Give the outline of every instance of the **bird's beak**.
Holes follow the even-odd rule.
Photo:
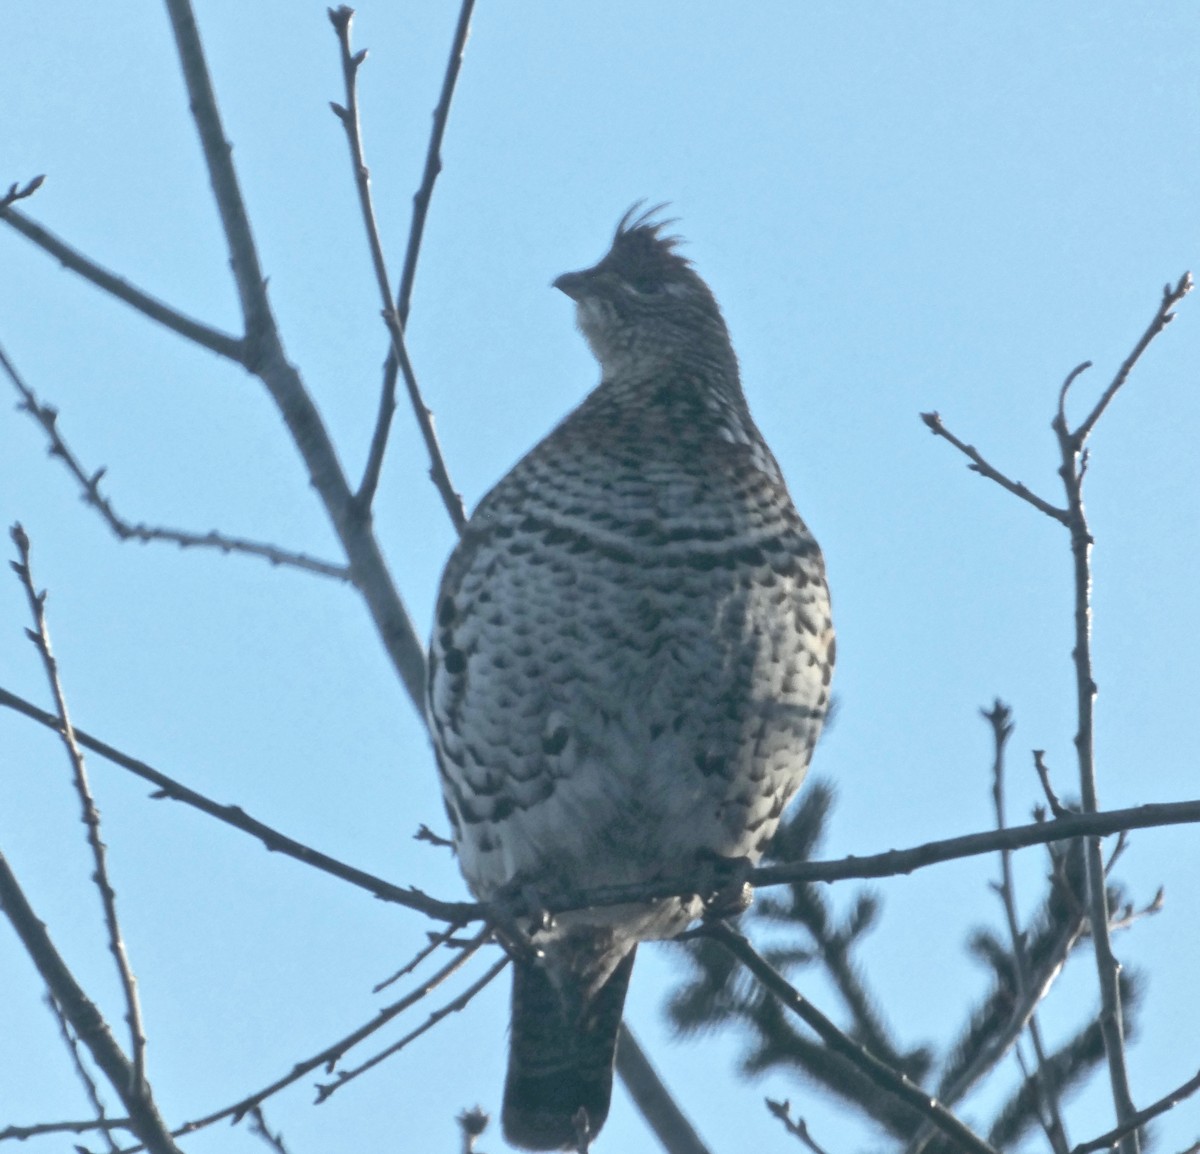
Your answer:
[[[579,302],[585,292],[585,287],[589,273],[580,271],[562,274],[552,282],[552,286],[558,289],[574,301]]]

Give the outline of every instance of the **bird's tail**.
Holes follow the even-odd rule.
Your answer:
[[[520,961],[514,961],[510,1053],[502,1116],[504,1135],[510,1143],[531,1150],[577,1149],[579,1123],[584,1123],[590,1136],[597,1134],[609,1111],[617,1039],[635,953],[636,946],[625,955],[606,981],[573,1012],[542,966]]]

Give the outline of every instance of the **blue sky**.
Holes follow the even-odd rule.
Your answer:
[[[1016,709],[1009,791],[1013,822],[1040,799],[1028,751],[1044,747],[1061,793],[1073,794],[1069,552],[1059,527],[975,475],[916,418],[936,407],[951,429],[1050,500],[1060,499],[1049,422],[1060,381],[1082,359],[1097,366],[1077,387],[1078,414],[1109,378],[1151,317],[1163,283],[1200,264],[1194,197],[1200,182],[1200,11],[1186,5],[608,3],[480,7],[454,109],[410,319],[409,345],[454,478],[470,505],[589,389],[597,373],[552,277],[595,260],[630,202],[670,200],[692,257],[725,308],[751,405],[827,555],[839,637],[840,718],[815,761],[840,794],[825,854],[867,853],[990,826],[989,737],[976,711],[999,694]],[[409,839],[442,812],[427,743],[356,598],[337,584],[239,558],[117,544],[84,506],[28,419],[0,409],[0,518],[27,526],[76,723],[198,788],[366,868],[452,898],[464,893],[450,856]],[[419,945],[425,923],[264,851],[91,759],[112,865],[148,1018],[150,1075],[172,1120],[205,1113],[279,1074],[374,1012],[370,987]],[[258,383],[101,296],[7,230],[0,230],[0,339],[88,466],[108,465],[108,493],[129,519],[240,534],[331,557],[337,547],[276,414]],[[151,6],[124,14],[77,2],[7,11],[0,46],[0,184],[48,174],[28,212],[90,255],[185,311],[232,330],[237,307],[164,13]],[[321,4],[201,2],[198,17],[288,354],[301,369],[352,476],[362,469],[385,346],[340,128],[327,107],[342,95],[335,42]],[[1196,597],[1200,326],[1188,300],[1095,433],[1087,496],[1094,530],[1100,796],[1105,808],[1195,796]],[[454,1112],[500,1099],[508,995],[501,983],[412,1049],[314,1109],[308,1081],[267,1108],[294,1151],[454,1148]],[[987,982],[961,950],[968,929],[1001,917],[983,859],[879,883],[886,913],[862,955],[888,1016],[905,1042],[946,1039]],[[0,715],[0,841],[63,950],[115,1020],[120,1010],[63,759],[53,740],[12,715]],[[1196,1071],[1200,1013],[1193,991],[1200,855],[1192,828],[1135,834],[1119,875],[1141,901],[1166,884],[1165,911],[1117,938],[1119,956],[1151,979],[1130,1070],[1142,1104]],[[395,275],[456,7],[362,4],[355,42],[371,49],[361,82],[368,164]],[[642,951],[628,1017],[714,1151],[788,1148],[761,1096],[787,1096],[830,1150],[869,1149],[872,1133],[808,1087],[735,1079],[736,1039],[675,1043],[659,1011],[674,959],[663,949]],[[0,1124],[86,1114],[26,957],[0,931]],[[422,632],[452,538],[409,415],[401,410],[377,506],[376,525],[398,585]],[[0,685],[46,702],[19,586],[0,581]],[[1045,1012],[1048,1033],[1065,1032],[1095,996],[1090,960],[1081,958]],[[600,1150],[651,1148],[642,1125],[620,1092]],[[1189,1103],[1160,1123],[1160,1150],[1179,1149],[1200,1136],[1200,1105]],[[1110,1125],[1103,1093],[1078,1100],[1069,1118],[1077,1142]],[[1038,850],[1017,856],[1018,887],[1031,907],[1046,867]],[[254,1138],[222,1130],[189,1139],[190,1151],[254,1149]]]

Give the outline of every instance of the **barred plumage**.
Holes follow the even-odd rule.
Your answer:
[[[600,386],[483,498],[445,570],[430,653],[429,716],[460,864],[474,894],[485,899],[524,889],[555,893],[679,876],[704,857],[758,859],[804,775],[828,706],[835,645],[821,553],[791,502],[778,466],[749,415],[725,325],[713,295],[650,215],[630,211],[600,264],[554,283],[576,302],[578,322],[602,367]],[[532,1149],[573,1148],[581,1122],[594,1135],[607,1115],[615,1038],[637,941],[675,935],[699,912],[695,902],[672,901],[571,912],[535,935],[543,962],[515,961],[512,1043],[503,1122],[509,1140]]]

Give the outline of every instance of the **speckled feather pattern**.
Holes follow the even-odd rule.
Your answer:
[[[778,466],[749,415],[723,320],[709,290],[652,223],[619,230],[612,252],[597,267],[556,281],[577,303],[579,323],[603,367],[601,385],[483,499],[448,564],[439,593],[430,656],[429,715],[457,852],[471,890],[485,900],[521,886],[554,893],[682,875],[703,856],[758,859],[804,776],[827,710],[835,649],[821,551],[793,506]],[[555,985],[581,983],[584,1000],[600,987],[638,939],[674,935],[698,912],[692,902],[574,912],[541,938]]]

